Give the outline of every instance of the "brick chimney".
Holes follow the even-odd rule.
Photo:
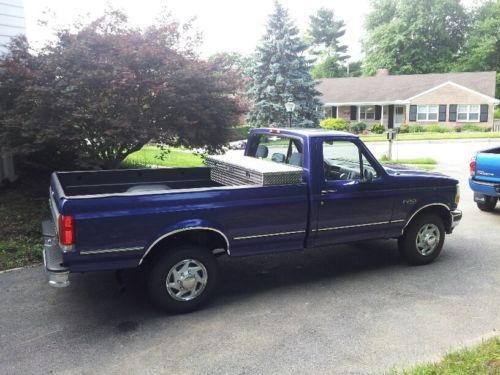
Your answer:
[[[377,70],[376,75],[377,76],[389,76],[389,70],[385,68],[381,68]]]

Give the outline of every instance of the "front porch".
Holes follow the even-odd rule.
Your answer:
[[[377,123],[382,124],[386,129],[399,128],[400,125],[408,122],[407,113],[408,113],[407,104],[403,103],[328,103],[324,105],[325,118],[342,118],[353,123],[362,122],[367,124],[369,128]]]

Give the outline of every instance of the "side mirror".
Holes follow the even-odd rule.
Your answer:
[[[372,181],[374,179],[374,175],[373,174],[370,170],[366,169],[364,169],[363,172],[363,178],[362,182],[368,183]]]

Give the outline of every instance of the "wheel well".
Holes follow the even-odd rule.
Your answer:
[[[433,205],[423,209],[413,216],[408,222],[405,227],[403,231],[407,228],[410,223],[416,219],[428,214],[432,214],[440,217],[443,221],[444,226],[447,233],[451,230],[451,218],[449,209],[441,205]]]
[[[228,253],[228,243],[226,237],[220,232],[209,229],[194,229],[190,230],[186,230],[177,232],[167,235],[159,241],[153,244],[152,247],[147,250],[140,263],[149,263],[161,256],[168,250],[180,245],[189,243],[203,246],[207,248],[207,251],[212,251],[216,249],[224,249],[224,252],[217,253],[216,255]]]

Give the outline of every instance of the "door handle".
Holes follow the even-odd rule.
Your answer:
[[[328,194],[337,192],[337,190],[335,189],[326,189],[328,190],[323,190],[321,191],[321,195],[328,195]]]

